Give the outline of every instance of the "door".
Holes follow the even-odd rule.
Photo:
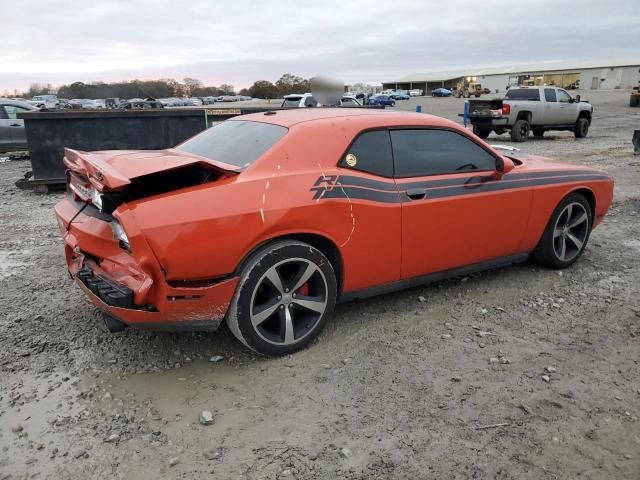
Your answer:
[[[21,112],[26,112],[30,110],[14,105],[4,105],[4,109],[6,120],[0,120],[0,123],[5,123],[7,130],[8,143],[16,148],[26,148],[27,143],[23,119],[18,119],[17,114]]]
[[[521,253],[519,249],[525,232],[531,207],[532,191],[529,182],[514,172],[501,177],[496,172],[497,157],[466,134],[446,129],[400,129],[391,131],[395,176],[402,203],[402,278],[409,278],[469,265]]]
[[[6,113],[3,106],[0,104],[0,151],[4,151],[11,146],[13,141],[12,138],[11,128],[9,126],[11,122]]]
[[[572,97],[564,90],[558,88],[557,92],[558,102],[560,107],[559,112],[559,123],[565,125],[569,125],[575,123],[578,117],[578,109],[579,105],[573,101]]]
[[[544,94],[545,100],[543,112],[542,124],[547,125],[554,125],[562,123],[560,109],[561,105],[557,100],[557,96],[555,88],[544,88]]]
[[[330,188],[327,192],[320,185],[316,190],[318,196],[316,200],[344,199],[348,201],[351,220],[351,230],[347,238],[339,245],[345,257],[349,258],[348,272],[349,284],[344,286],[350,290],[356,290],[397,281],[400,277],[401,255],[401,206],[395,182],[393,178],[393,163],[389,131],[384,129],[366,131],[359,133],[348,148],[338,163],[338,175],[327,177],[323,174],[323,184],[330,184]],[[344,217],[337,217],[336,221]]]

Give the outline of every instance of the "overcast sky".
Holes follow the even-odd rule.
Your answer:
[[[378,83],[415,72],[574,59],[596,60],[640,57],[640,0],[517,1],[487,0],[478,1],[346,0],[251,1],[247,0],[22,0],[0,0],[0,90],[28,87],[32,82],[49,82],[56,86],[74,81],[106,81],[195,77],[212,86],[227,82],[241,89],[260,79],[274,81],[286,72],[308,77],[321,73],[351,83],[359,81]]]

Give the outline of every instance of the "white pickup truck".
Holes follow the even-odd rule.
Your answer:
[[[593,108],[591,104],[581,100],[579,94],[574,98],[563,89],[555,87],[546,86],[542,87],[522,87],[509,89],[503,99],[483,100],[469,100],[469,118],[475,134],[485,140],[493,130],[497,135],[510,131],[512,141],[523,142],[527,140],[531,131],[535,137],[542,137],[547,130],[568,130],[573,131],[576,138],[583,138],[587,136],[592,118]]]

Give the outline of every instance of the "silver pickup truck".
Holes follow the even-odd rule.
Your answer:
[[[498,134],[510,131],[511,139],[517,142],[523,142],[527,140],[531,131],[535,137],[542,137],[545,131],[554,130],[568,130],[573,131],[576,138],[583,138],[587,136],[592,117],[593,109],[592,105],[585,101],[581,101],[579,94],[574,98],[561,88],[545,86],[543,87],[521,87],[508,89],[504,99],[482,100],[469,100],[469,118],[475,134],[482,138],[486,139],[492,131]]]

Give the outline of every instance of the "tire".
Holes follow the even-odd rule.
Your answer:
[[[331,316],[335,306],[337,295],[337,285],[335,273],[329,260],[317,249],[305,243],[293,240],[280,240],[262,247],[249,258],[242,269],[239,282],[225,319],[232,333],[246,346],[256,352],[268,356],[283,356],[303,349],[318,336]]]
[[[523,119],[520,119],[516,121],[511,130],[511,140],[515,142],[523,142],[527,140],[529,136],[530,129],[530,125],[528,121]]]
[[[545,132],[544,129],[540,128],[532,128],[532,132],[534,136],[534,137],[541,138],[543,137]]]
[[[392,101],[391,106],[395,106],[396,104],[397,103],[393,102]]]
[[[557,269],[569,267],[581,256],[587,244],[591,230],[593,218],[593,214],[590,204],[583,195],[576,193],[569,193],[558,205],[554,211],[546,227],[541,239],[532,256],[535,261],[546,267]]]
[[[473,125],[473,133],[479,137],[483,139],[485,139],[489,136],[492,131],[492,129],[487,127],[483,127],[475,125]]]
[[[575,138],[584,138],[588,135],[589,125],[589,121],[585,118],[579,118],[576,123],[574,129],[574,134]]]
[[[640,104],[640,96],[631,96],[630,99],[630,107],[638,107]]]

